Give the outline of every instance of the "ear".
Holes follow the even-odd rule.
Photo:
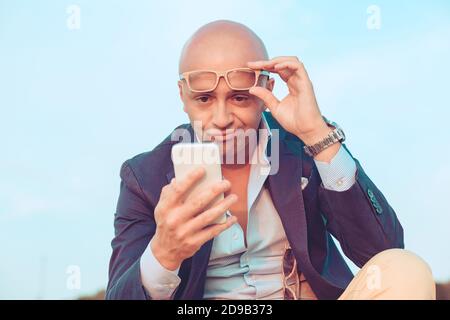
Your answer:
[[[269,78],[267,82],[266,83],[266,87],[269,91],[273,91],[274,86],[275,82],[275,79],[273,78]]]
[[[187,113],[186,108],[184,101],[183,92],[183,81],[181,80],[178,81],[179,95],[181,100],[183,104],[183,111]]]
[[[183,85],[182,80],[178,80],[178,84],[177,82],[178,85],[180,98],[183,100]]]

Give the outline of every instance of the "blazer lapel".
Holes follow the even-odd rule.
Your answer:
[[[290,141],[282,140],[280,144],[279,170],[277,174],[268,176],[269,184],[269,189],[274,205],[278,212],[284,228],[288,240],[296,258],[299,270],[304,276],[314,290],[315,295],[322,299],[340,295],[340,289],[323,279],[320,274],[313,266],[309,254],[308,247],[307,226],[306,215],[301,187],[302,169],[303,160],[300,154],[295,154],[289,149],[287,145]],[[298,149],[298,144],[294,147]]]
[[[269,189],[274,205],[277,210],[284,228],[286,235],[298,261],[299,268],[303,270],[308,268],[308,264],[309,258],[307,250],[307,232],[306,217],[303,198],[301,188],[302,166],[302,159],[300,155],[297,155],[290,151],[285,140],[281,140],[280,145],[279,170],[277,174],[269,175],[268,179],[269,183]]]

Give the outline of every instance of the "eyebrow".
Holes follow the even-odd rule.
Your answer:
[[[227,91],[227,95],[238,94],[250,94],[249,91],[250,90],[232,90],[228,92]],[[200,95],[207,95],[205,94],[215,95],[214,91],[209,91],[207,92],[189,92],[190,97],[191,96]]]

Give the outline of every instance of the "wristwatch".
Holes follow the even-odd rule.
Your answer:
[[[324,120],[329,127],[333,129],[324,139],[312,145],[305,145],[304,150],[309,156],[313,157],[315,156],[325,149],[336,143],[340,142],[344,142],[346,138],[344,132],[338,125],[338,124],[329,120],[323,116]]]

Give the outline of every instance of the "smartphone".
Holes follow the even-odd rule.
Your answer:
[[[208,143],[178,143],[173,146],[171,154],[176,179],[182,179],[190,172],[199,167],[203,167],[205,170],[205,174],[194,186],[189,192],[188,190],[187,198],[191,197],[197,194],[202,190],[205,190],[212,185],[218,182],[222,181],[221,162],[220,151],[218,145],[209,141]],[[215,204],[224,198],[224,194],[222,193],[215,198],[208,205],[204,210],[211,208]],[[226,220],[226,216],[225,213],[213,222],[213,224],[223,224]]]

